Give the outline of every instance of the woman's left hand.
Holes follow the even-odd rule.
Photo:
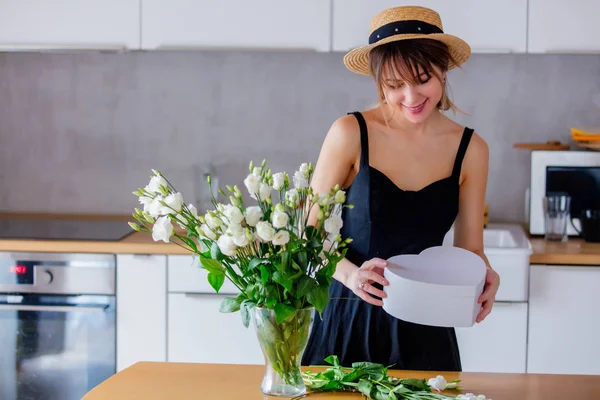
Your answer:
[[[483,321],[491,311],[495,300],[496,294],[499,288],[500,280],[498,273],[492,269],[488,267],[486,275],[484,289],[478,300],[482,307],[476,319],[476,322],[479,323]]]

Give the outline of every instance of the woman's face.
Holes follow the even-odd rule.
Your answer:
[[[407,120],[414,123],[420,123],[425,121],[437,107],[437,105],[442,98],[443,90],[442,82],[432,73],[428,75],[426,71],[420,68],[415,75],[419,77],[421,82],[408,83],[401,78],[401,74],[391,68],[385,68],[382,74],[383,84],[382,86],[385,99],[388,105],[396,114],[400,113]],[[444,76],[439,69],[433,67],[440,76]],[[404,76],[410,75],[405,73]]]

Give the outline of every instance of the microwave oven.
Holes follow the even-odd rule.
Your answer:
[[[600,209],[600,152],[592,151],[550,151],[536,150],[531,152],[531,170],[530,185],[526,194],[526,215],[529,227],[529,233],[533,235],[544,235],[544,220],[543,199],[548,193],[555,192],[567,193],[571,198],[570,218],[577,219],[583,209]],[[567,235],[579,235],[570,221],[567,226]],[[579,220],[572,221],[579,228]]]

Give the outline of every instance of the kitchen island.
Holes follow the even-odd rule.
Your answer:
[[[139,362],[121,371],[89,392],[82,400],[238,400],[268,400],[275,399],[260,393],[260,386],[264,371],[264,365],[246,365],[150,362]],[[593,399],[600,398],[600,375],[507,374],[493,373],[467,373],[420,371],[397,371],[391,370],[388,374],[398,377],[430,378],[440,374],[448,380],[461,379],[462,393],[485,394],[487,399],[499,400]],[[363,395],[351,393],[329,393],[325,394],[311,394],[308,399],[322,400],[329,399],[361,399]],[[448,390],[447,395],[455,395],[461,392],[454,390]],[[320,368],[311,368],[313,372]]]

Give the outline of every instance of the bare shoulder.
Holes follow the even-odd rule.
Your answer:
[[[332,124],[326,136],[323,146],[334,149],[338,152],[341,152],[353,159],[360,151],[360,129],[356,117],[352,115],[345,115],[336,119]]]
[[[467,160],[467,162],[476,164],[483,167],[482,163],[487,165],[489,157],[489,147],[487,143],[477,132],[473,132],[467,151],[465,156]]]

